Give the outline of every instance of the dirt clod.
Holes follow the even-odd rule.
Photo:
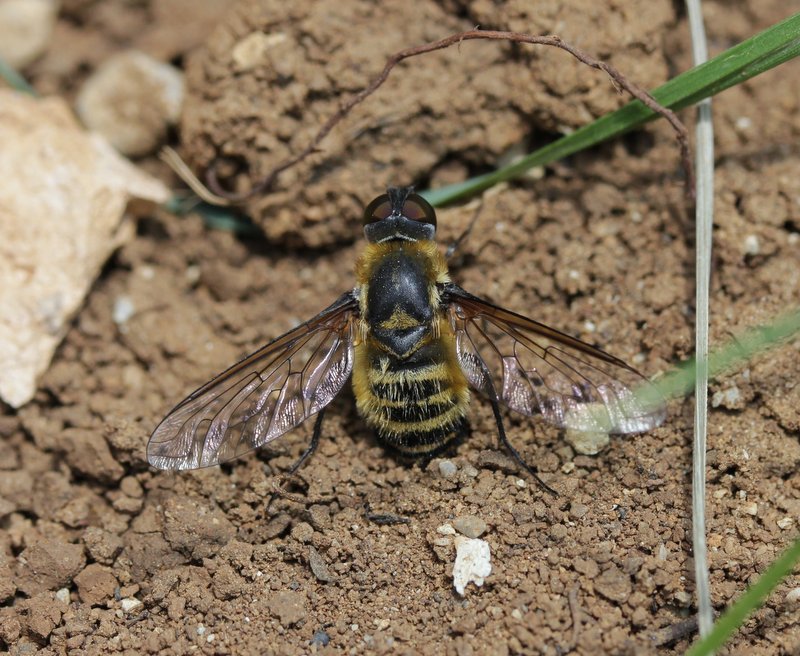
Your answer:
[[[16,584],[19,590],[27,595],[32,595],[42,592],[54,590],[70,583],[75,576],[84,568],[85,558],[82,546],[50,538],[43,538],[24,550],[18,559],[18,565],[16,577]]]
[[[36,640],[44,641],[49,637],[54,628],[60,624],[63,610],[60,604],[54,602],[55,597],[52,593],[42,592],[23,602],[22,607],[25,630]]]
[[[118,586],[118,582],[109,568],[99,564],[95,563],[89,565],[75,577],[74,581],[77,587],[80,598],[83,602],[93,606],[102,604],[113,599],[115,590]]]
[[[219,508],[190,499],[170,498],[164,506],[164,535],[168,543],[175,549],[194,559],[199,559],[211,556],[235,535],[235,528]]]
[[[601,595],[609,600],[620,604],[625,602],[628,598],[631,592],[631,585],[630,576],[615,566],[611,566],[600,574],[594,582],[595,590]]]
[[[96,431],[76,428],[74,429],[68,428],[61,433],[59,443],[64,450],[67,463],[77,472],[105,483],[112,483],[120,479],[123,475],[125,470],[113,457],[103,436]]]
[[[278,618],[283,627],[287,628],[302,621],[306,616],[306,601],[305,596],[299,593],[290,591],[284,591],[274,594],[268,601],[268,608],[273,615]]]

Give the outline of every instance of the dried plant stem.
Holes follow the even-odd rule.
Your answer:
[[[708,326],[710,271],[714,201],[714,162],[713,121],[710,98],[699,102],[696,128],[698,189],[695,217],[696,223],[696,352],[695,409],[693,459],[693,489],[692,500],[693,548],[699,627],[701,636],[709,635],[713,624],[707,551],[705,514],[707,421],[707,391],[709,371],[708,359],[709,355]],[[686,0],[692,41],[692,48],[695,67],[702,65],[708,59],[706,38],[700,0]]]
[[[450,47],[469,40],[486,39],[555,47],[566,51],[585,65],[605,72],[610,78],[618,91],[625,90],[654,112],[664,117],[675,130],[680,147],[683,165],[689,184],[690,193],[693,193],[692,181],[693,177],[689,147],[688,130],[672,111],[661,105],[646,91],[629,80],[614,67],[593,57],[555,35],[538,36],[506,31],[485,31],[476,29],[451,35],[440,40],[402,50],[390,56],[381,72],[367,87],[344,102],[339,108],[323,125],[309,144],[302,150],[278,165],[248,191],[243,193],[234,193],[224,189],[219,180],[214,162],[206,172],[206,182],[210,190],[209,198],[224,198],[233,203],[242,202],[271,188],[282,172],[296,165],[319,150],[319,145],[335,126],[348,115],[351,110],[371,95],[384,83],[395,66],[403,60]]]

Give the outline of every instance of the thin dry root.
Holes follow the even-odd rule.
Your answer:
[[[554,35],[538,36],[515,32],[476,29],[451,35],[443,39],[399,51],[388,58],[382,71],[368,86],[341,104],[338,110],[322,126],[307,147],[285,160],[254,185],[249,192],[236,193],[225,190],[219,181],[214,163],[205,172],[207,188],[189,172],[192,182],[173,165],[174,170],[206,201],[217,205],[217,199],[224,199],[226,204],[242,202],[271,188],[280,174],[315,153],[320,152],[319,144],[329,133],[350,111],[378,89],[385,82],[393,68],[403,60],[456,45],[460,46],[463,41],[480,39],[499,40],[556,47],[566,51],[585,65],[605,72],[618,92],[624,90],[654,112],[664,117],[675,131],[687,180],[687,193],[693,200],[695,193],[693,167],[689,149],[688,130],[674,112],[658,103],[648,92],[629,80],[613,66],[597,59]]]
[[[215,194],[206,187],[194,174],[189,167],[175,150],[168,146],[164,146],[159,153],[159,158],[167,164],[173,171],[200,199],[212,205],[219,206],[230,206],[235,203],[229,198]]]

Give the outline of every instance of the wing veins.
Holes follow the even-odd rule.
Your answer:
[[[352,322],[358,311],[358,298],[350,290],[316,316],[257,350],[198,389],[176,406],[156,427],[148,444],[148,460],[158,468],[179,469],[203,467],[225,461],[282,435],[331,401],[347,380],[352,367]],[[324,383],[324,391],[316,389]]]
[[[450,282],[442,286],[443,304],[452,308],[453,329],[466,340],[459,347],[459,357],[473,386],[523,414],[540,414],[549,422],[562,427],[588,426],[578,430],[593,430],[590,423],[595,413],[603,409],[607,420],[595,425],[608,424],[614,432],[638,432],[658,426],[665,417],[664,402],[653,398],[644,404],[638,400],[633,391],[638,385],[651,385],[646,378],[627,363],[595,347],[531,319],[496,306],[468,293]],[[482,353],[493,353],[492,359],[486,362]],[[546,346],[537,342],[536,334],[546,340]]]

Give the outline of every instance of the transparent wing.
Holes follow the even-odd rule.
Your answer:
[[[147,455],[150,465],[162,469],[191,469],[211,466],[231,459],[274,440],[318,412],[334,398],[349,378],[353,361],[352,337],[358,304],[353,292],[348,292],[320,314],[270,343],[227,370],[193,393],[172,410],[155,429],[148,443]]]
[[[450,305],[451,320],[456,336],[459,362],[470,384],[476,389],[513,410],[529,416],[539,415],[550,424],[585,432],[631,433],[646,431],[660,425],[665,417],[665,400],[648,380],[624,362],[594,347],[533,320],[501,308],[468,293],[455,285],[449,284],[443,288],[442,299]]]

